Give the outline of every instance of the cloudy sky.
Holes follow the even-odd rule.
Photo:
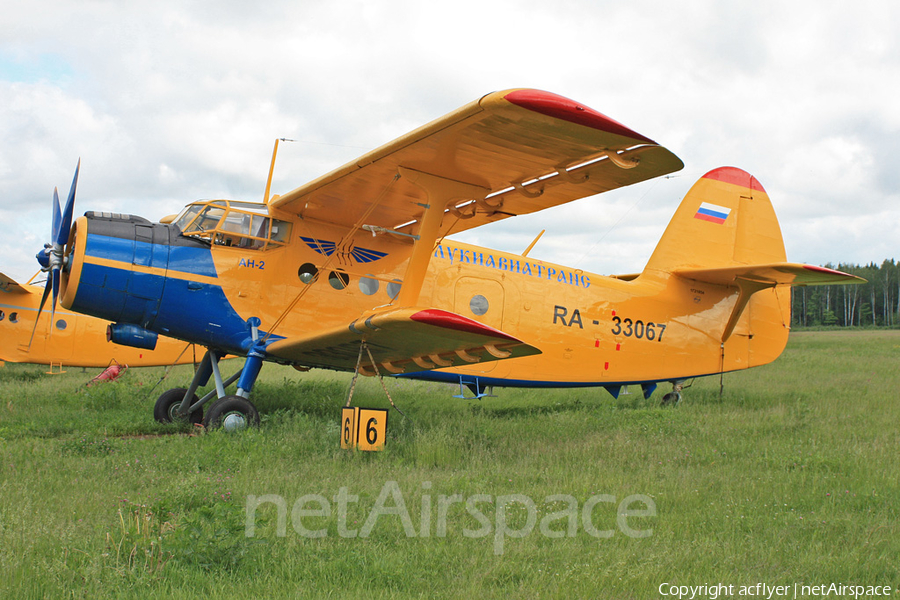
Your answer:
[[[696,179],[717,166],[738,166],[754,174],[767,189],[781,221],[789,261],[815,263],[865,263],[900,257],[900,46],[900,5],[893,0],[815,1],[762,0],[522,1],[461,0],[443,3],[408,1],[169,1],[140,2],[35,0],[5,6],[0,33],[0,272],[25,280],[37,269],[34,254],[49,237],[52,189],[67,192],[77,159],[83,159],[75,214],[91,209],[138,214],[155,220],[198,198],[262,199],[274,138],[287,137],[298,141],[281,145],[273,192],[283,193],[488,92],[515,87],[535,87],[576,99],[666,146],[687,165],[675,178],[660,179],[469,232],[464,240],[510,251],[522,251],[543,227],[548,231],[530,255],[600,273],[640,272],[682,196]]]

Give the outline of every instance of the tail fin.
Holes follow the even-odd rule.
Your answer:
[[[767,193],[757,179],[743,170],[731,167],[722,167],[708,172],[694,184],[685,197],[647,264],[645,271],[658,271],[671,272],[683,269],[725,268],[741,265],[767,264],[784,262],[786,258],[781,230]]]
[[[690,280],[737,289],[738,295],[722,334],[722,342],[728,340],[753,295],[780,285],[817,285],[865,282],[862,278],[832,270],[787,262],[781,230],[769,198],[759,181],[745,171],[731,167],[722,167],[709,172],[694,184],[685,197],[647,264],[643,274],[667,276],[671,274]],[[781,317],[789,322],[790,316],[789,296],[782,299],[772,296],[766,302],[781,304]]]

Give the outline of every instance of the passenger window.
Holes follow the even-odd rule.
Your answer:
[[[379,281],[376,279],[368,277],[361,277],[358,284],[360,290],[366,295],[374,295],[378,291],[379,287]]]
[[[313,264],[309,263],[305,263],[298,269],[298,276],[303,283],[306,284],[312,283],[317,278],[318,270]]]
[[[329,283],[334,289],[339,290],[346,288],[349,283],[349,278],[348,274],[341,272],[336,271],[332,271],[329,275]]]

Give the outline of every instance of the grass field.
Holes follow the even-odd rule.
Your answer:
[[[679,585],[726,584],[737,598],[742,585],[880,585],[900,593],[900,331],[794,333],[783,356],[772,365],[726,376],[721,398],[718,377],[695,381],[678,407],[659,407],[663,386],[647,401],[635,387],[615,400],[601,389],[570,391],[497,390],[499,397],[478,401],[451,398],[459,390],[440,385],[390,379],[386,384],[406,417],[391,411],[386,450],[374,454],[339,449],[339,417],[349,384],[349,376],[266,366],[253,394],[263,417],[261,429],[235,434],[170,429],[152,422],[153,400],[166,388],[186,385],[190,370],[177,369],[151,393],[162,369],[130,370],[116,383],[84,387],[92,375],[74,367],[58,377],[44,375],[45,367],[7,364],[0,372],[0,598],[192,597],[655,598]],[[388,407],[377,379],[359,383],[353,404]],[[269,496],[252,515],[253,535],[248,537],[248,498]],[[287,516],[279,532],[279,501]]]

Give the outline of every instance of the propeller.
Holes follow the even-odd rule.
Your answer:
[[[29,349],[37,327],[38,320],[51,291],[53,296],[51,307],[51,324],[55,315],[55,309],[58,299],[61,276],[61,271],[67,263],[68,257],[64,256],[65,247],[68,241],[71,227],[77,183],[80,167],[79,158],[64,210],[60,209],[58,190],[54,188],[52,204],[52,219],[51,242],[44,245],[43,249],[36,254],[36,258],[41,266],[41,270],[48,273],[48,277],[36,317],[35,324],[29,344]]]

